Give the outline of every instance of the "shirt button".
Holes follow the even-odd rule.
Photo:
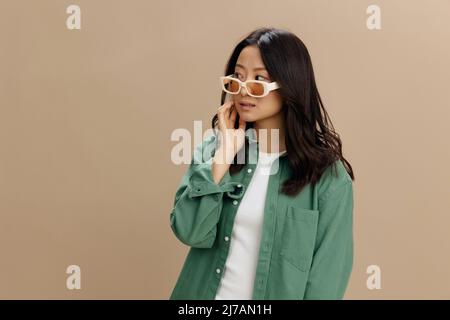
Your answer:
[[[216,270],[216,274],[217,272],[219,274],[221,271],[218,267]]]
[[[252,169],[250,168],[246,171],[249,173],[253,172],[252,171]]]
[[[229,241],[229,237],[227,236],[225,236],[224,239],[225,241]]]
[[[238,203],[237,199],[236,201],[235,199],[233,202],[233,205],[237,205]]]

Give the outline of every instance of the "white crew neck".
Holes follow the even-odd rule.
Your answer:
[[[286,151],[279,152],[273,153],[268,153],[260,151],[259,150],[258,163],[258,167],[266,168],[266,169],[271,167],[272,165],[280,156],[286,152]]]
[[[269,157],[274,156],[278,156],[283,154],[287,151],[285,149],[284,151],[278,152],[273,152],[269,153],[261,151],[259,151],[259,154],[265,156]]]

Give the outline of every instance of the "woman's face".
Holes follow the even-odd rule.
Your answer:
[[[235,95],[231,95],[240,117],[247,122],[254,122],[268,119],[280,113],[282,106],[282,100],[277,90],[272,90],[267,96],[260,98],[256,98],[248,95],[245,88],[242,88],[239,94]],[[235,68],[235,77],[239,78],[242,81],[251,80],[261,80],[269,83],[273,81],[269,76],[268,71],[266,70],[261,57],[259,49],[257,46],[252,45],[244,48],[239,55]],[[247,108],[243,108],[240,104],[240,102],[247,102],[255,105],[255,107]]]

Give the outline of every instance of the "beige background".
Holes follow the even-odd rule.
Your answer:
[[[172,131],[177,128],[193,129],[194,120],[204,120],[204,130],[210,127],[210,119],[220,103],[218,81],[233,47],[247,33],[259,26],[281,27],[296,33],[306,44],[312,57],[320,93],[344,144],[344,154],[355,169],[355,263],[346,299],[450,299],[450,187],[450,142],[447,128],[450,117],[449,79],[450,75],[450,1],[366,1],[362,0],[312,1],[142,1],[24,1],[2,0],[0,4],[0,232],[0,298],[123,299],[166,299],[172,290],[188,249],[175,238],[170,229],[169,216],[174,194],[186,166],[175,166],[170,159]],[[382,30],[370,32],[366,27],[366,9],[371,3],[381,6]],[[78,264],[82,271],[82,289],[70,291],[66,287],[66,266]],[[380,265],[382,271],[381,290],[367,290],[365,269],[372,264]],[[73,3],[81,7],[81,30],[67,30],[65,8]]]

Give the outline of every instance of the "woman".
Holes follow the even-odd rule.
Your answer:
[[[216,132],[196,147],[192,162],[175,195],[174,206],[170,215],[171,228],[179,240],[191,247],[170,299],[342,299],[350,277],[353,263],[353,169],[342,153],[342,144],[323,106],[315,81],[311,60],[306,47],[298,37],[288,31],[272,28],[261,28],[252,32],[236,46],[227,64],[225,76],[220,78],[223,90],[220,108],[211,123]]]

